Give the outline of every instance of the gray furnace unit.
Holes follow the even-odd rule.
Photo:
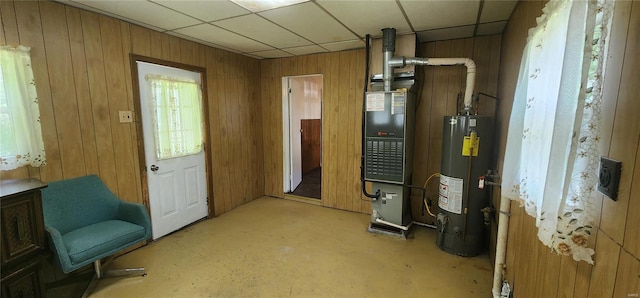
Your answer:
[[[371,92],[366,92],[364,105],[363,160],[363,181],[372,182],[372,195],[363,190],[364,194],[371,198],[372,206],[371,222],[369,226],[369,231],[387,233],[406,237],[406,233],[412,222],[410,206],[410,190],[409,185],[411,181],[413,158],[415,123],[416,83],[414,71],[394,73],[389,61],[393,56],[395,49],[395,29],[386,27],[383,31],[382,47],[383,59],[383,74],[374,75],[371,79]]]
[[[371,228],[375,228],[378,225],[406,227],[412,221],[410,213],[409,199],[410,191],[407,186],[411,181],[415,124],[415,93],[408,88],[401,88],[394,91],[374,91],[366,93],[365,116],[365,146],[364,179],[372,183],[372,190],[380,194],[379,198],[372,202]],[[412,79],[407,81],[396,81],[397,85],[404,83],[409,87],[414,84]]]

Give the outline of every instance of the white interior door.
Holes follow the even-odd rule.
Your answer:
[[[302,150],[301,145],[302,141],[301,130],[301,120],[304,115],[304,81],[300,79],[290,78],[289,81],[290,90],[289,94],[290,130],[290,144],[291,168],[291,191],[294,191],[302,181]]]
[[[153,109],[151,103],[151,94],[149,86],[144,77],[148,74],[159,74],[172,77],[176,77],[195,80],[200,84],[200,73],[148,63],[137,61],[141,106],[148,188],[152,223],[153,239],[159,238],[207,216],[208,212],[205,159],[204,150],[195,154],[174,158],[160,160],[156,158],[153,117]]]

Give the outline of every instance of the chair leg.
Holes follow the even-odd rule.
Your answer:
[[[81,298],[86,298],[95,288],[99,280],[105,277],[111,277],[134,276],[146,276],[146,272],[144,267],[140,268],[131,268],[108,270],[103,270],[102,265],[100,260],[96,260],[94,263],[95,274],[93,278],[86,288]],[[111,260],[105,263],[105,267],[109,264]]]
[[[97,279],[101,279],[102,277],[101,261],[100,260],[96,260],[95,262],[94,260],[94,266],[95,274]]]
[[[111,277],[132,276],[146,276],[146,272],[144,267],[140,268],[130,268],[113,270],[109,270],[103,273],[103,277]]]
[[[88,298],[89,294],[93,292],[99,280],[99,278],[97,278],[97,275],[94,275],[90,282],[86,287],[81,297],[84,298]]]
[[[136,268],[115,269],[113,270],[103,270],[100,260],[94,261],[94,266],[97,279],[100,279],[104,277],[110,277],[133,276],[146,276],[146,272],[144,267]],[[108,265],[108,261],[105,265]]]

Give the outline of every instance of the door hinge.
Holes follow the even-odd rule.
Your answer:
[[[292,93],[292,89],[290,87],[288,91],[290,95]]]

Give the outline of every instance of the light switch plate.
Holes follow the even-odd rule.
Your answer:
[[[133,122],[132,115],[132,111],[119,111],[119,122],[122,123],[129,123]]]
[[[622,166],[621,162],[611,159],[605,157],[601,157],[599,173],[598,187],[598,191],[615,201],[617,201],[617,196]]]

